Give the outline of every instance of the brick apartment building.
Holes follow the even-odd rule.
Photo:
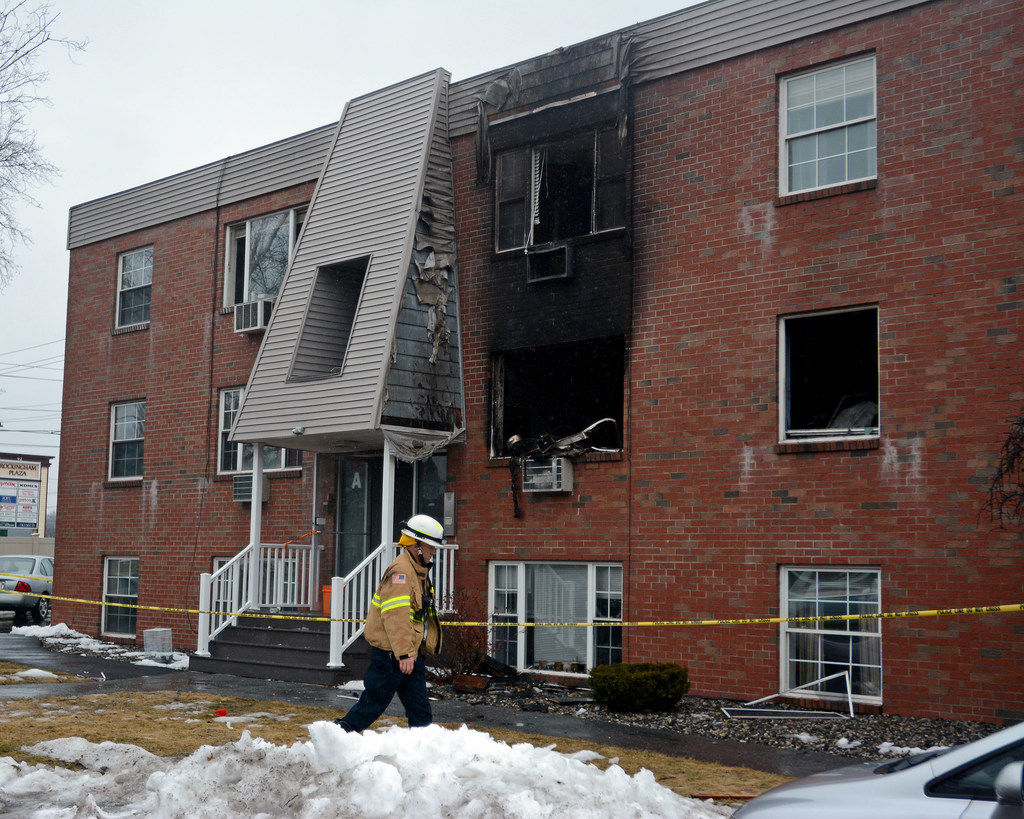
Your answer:
[[[491,652],[515,667],[572,677],[601,662],[674,661],[689,667],[693,693],[752,700],[847,670],[859,706],[908,714],[992,720],[1024,719],[1024,624],[1019,613],[876,620],[827,620],[834,615],[1018,603],[1024,586],[1021,530],[995,529],[981,511],[1001,443],[1024,400],[1021,204],[1023,4],[1015,0],[806,0],[785,5],[714,0],[458,83],[440,69],[349,102],[341,122],[73,208],[56,594],[104,600],[106,606],[56,602],[54,616],[83,631],[136,641],[149,626],[172,626],[178,644],[211,636],[219,620],[108,604],[183,607],[250,608],[321,609],[319,586],[334,581],[333,615],[357,610],[354,572],[371,577],[383,535],[414,509],[443,517],[457,551],[446,557],[444,588],[465,612],[507,622],[605,622],[597,628],[492,628]],[[616,626],[619,621],[822,616],[812,623],[660,628]],[[823,699],[845,697],[842,679],[815,687]]]

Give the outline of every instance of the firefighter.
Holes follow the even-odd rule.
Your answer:
[[[435,655],[441,648],[441,632],[434,601],[434,591],[428,575],[437,548],[443,547],[443,526],[430,516],[417,513],[404,524],[398,544],[400,548],[398,555],[385,572],[367,614],[364,636],[369,645],[370,663],[364,678],[364,689],[358,701],[344,717],[334,721],[346,731],[362,731],[380,717],[397,693],[404,707],[410,727],[427,726],[433,721],[427,693],[423,650]]]

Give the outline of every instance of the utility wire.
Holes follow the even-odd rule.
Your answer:
[[[0,426],[0,432],[6,432],[26,434],[34,434],[57,435],[61,434],[61,430],[36,430],[12,429]]]
[[[56,340],[18,349],[0,353],[0,356],[4,356],[19,352],[30,350],[58,343],[64,342],[65,338],[61,338]]]
[[[56,382],[60,383],[64,380],[61,378],[54,378],[36,377],[20,375],[16,375],[5,373],[0,373],[0,377],[5,378],[12,378],[30,380],[43,381]]]

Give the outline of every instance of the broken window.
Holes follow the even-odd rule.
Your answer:
[[[877,435],[879,430],[878,357],[878,311],[874,307],[789,317],[780,320],[781,368],[780,376],[781,436],[783,440]]]
[[[587,445],[600,448],[617,449],[621,447],[625,350],[623,338],[618,337],[560,345],[555,345],[505,352],[494,356],[493,365],[492,453],[495,457],[529,452],[531,444],[574,435],[604,418],[612,421],[598,426],[588,434]],[[509,439],[515,436],[520,443],[516,453],[510,452]]]
[[[625,164],[615,130],[607,129],[589,132],[540,145],[507,151],[498,155],[496,203],[496,246],[499,251],[563,241],[598,231],[625,226],[626,202]]]
[[[783,656],[782,690],[798,687],[844,671],[850,674],[850,691],[855,698],[879,698],[882,692],[881,669],[881,632],[879,619],[840,620],[828,618],[880,613],[880,571],[874,568],[807,567],[782,567],[781,572],[781,617],[786,618],[823,618],[806,622],[782,622]],[[812,689],[827,697],[846,693],[845,682],[839,677]]]
[[[224,305],[229,306],[276,297],[284,277],[291,254],[305,218],[305,207],[265,215],[227,227],[227,242]]]

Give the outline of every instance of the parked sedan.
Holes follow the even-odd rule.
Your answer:
[[[883,763],[865,763],[807,777],[775,788],[752,800],[734,814],[735,819],[861,819],[865,817],[885,817],[889,819],[1011,819],[1024,816],[1024,723],[1019,723],[971,743],[940,751],[931,751]]]
[[[0,610],[13,610],[16,626],[25,623],[30,615],[34,623],[41,624],[48,621],[50,613],[50,599],[33,596],[31,593],[51,594],[54,565],[53,558],[29,555],[1,555],[0,560]]]

